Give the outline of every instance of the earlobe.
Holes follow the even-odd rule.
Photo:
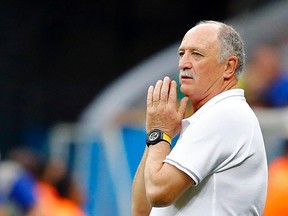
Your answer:
[[[229,57],[229,58],[225,67],[224,75],[223,73],[225,79],[230,78],[234,75],[236,68],[236,67],[238,63],[238,58],[236,56],[233,56]]]

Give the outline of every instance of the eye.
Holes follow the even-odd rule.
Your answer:
[[[192,55],[197,56],[201,56],[203,55],[198,52],[194,52],[196,51],[192,52]]]
[[[184,51],[179,51],[179,55],[181,58],[184,54]]]

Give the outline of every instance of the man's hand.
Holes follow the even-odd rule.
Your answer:
[[[165,77],[164,80],[158,80],[155,86],[150,86],[148,90],[147,97],[147,103],[146,124],[146,128],[147,132],[153,129],[159,129],[163,131],[167,134],[172,138],[180,132],[181,128],[181,121],[184,117],[188,99],[188,97],[185,97],[181,100],[179,108],[178,106],[177,93],[177,84],[175,80],[171,80],[169,77]]]

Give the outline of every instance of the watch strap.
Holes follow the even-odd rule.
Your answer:
[[[171,143],[172,141],[170,137],[170,136],[163,132],[163,136],[162,141],[164,141],[168,142],[171,147]]]

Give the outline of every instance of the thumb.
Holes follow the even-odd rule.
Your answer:
[[[183,119],[185,117],[185,113],[187,105],[187,103],[189,99],[188,97],[185,97],[181,99],[179,109],[178,107],[178,112],[182,117]]]

